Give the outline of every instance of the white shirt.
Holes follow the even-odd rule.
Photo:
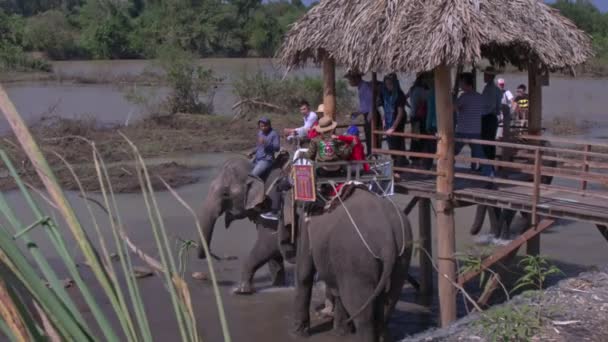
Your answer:
[[[501,104],[504,105],[508,106],[510,107],[514,98],[513,94],[508,90],[505,90],[502,97]]]
[[[308,114],[303,120],[304,121],[304,125],[296,129],[296,132],[298,136],[302,137],[306,136],[308,132],[312,127],[314,124],[318,119],[318,117],[316,113],[311,111]]]

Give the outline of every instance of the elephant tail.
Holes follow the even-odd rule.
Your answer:
[[[383,259],[383,263],[382,272],[378,284],[373,293],[362,306],[353,315],[352,313],[345,323],[351,322],[354,318],[360,314],[384,291],[388,292],[392,271],[394,267],[395,262],[397,255],[396,248],[389,248],[385,250],[386,254]]]

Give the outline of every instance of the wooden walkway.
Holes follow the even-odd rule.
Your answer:
[[[460,179],[456,179],[454,185],[454,199],[457,207],[479,204],[531,213],[534,211],[534,189],[529,187],[510,185],[495,185],[488,187],[488,182]],[[608,198],[593,197],[552,189],[551,190],[541,191],[536,206],[536,213],[541,216],[554,218],[588,222],[596,224],[606,224],[608,220]],[[395,192],[423,198],[438,199],[439,197],[436,191],[436,177],[422,176],[415,175],[404,179],[395,184]]]

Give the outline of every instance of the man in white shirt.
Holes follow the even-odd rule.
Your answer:
[[[304,125],[297,128],[284,128],[284,136],[291,136],[306,137],[308,132],[313,126],[315,122],[317,122],[318,118],[317,114],[310,110],[310,104],[305,100],[300,101],[300,113],[302,113]]]
[[[505,89],[505,80],[501,78],[497,79],[497,84],[502,93],[501,102],[501,109],[499,119],[503,126],[498,129],[496,139],[499,140],[508,138],[511,121],[511,108],[513,105],[514,95],[507,89]]]

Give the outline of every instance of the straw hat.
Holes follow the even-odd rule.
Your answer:
[[[319,121],[317,126],[315,126],[315,130],[319,133],[324,133],[332,131],[337,127],[337,122],[333,121],[330,117],[324,117],[319,120]]]
[[[324,104],[320,104],[317,109],[316,112],[317,113],[324,113]]]

